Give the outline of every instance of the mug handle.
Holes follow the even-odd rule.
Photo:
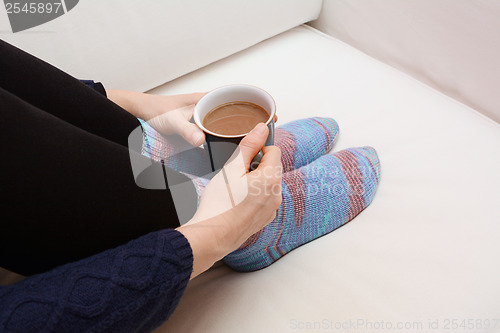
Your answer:
[[[267,146],[274,145],[274,138],[275,122],[273,118],[272,120],[268,126],[269,130],[269,134],[264,146]],[[250,164],[250,171],[254,171],[260,164],[263,154],[262,150],[260,150],[257,154],[252,160]]]
[[[252,160],[250,164],[250,171],[254,171],[260,164],[261,160],[263,156],[263,153],[261,149],[257,154]]]

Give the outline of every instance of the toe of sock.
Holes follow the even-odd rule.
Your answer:
[[[337,122],[333,118],[325,117],[314,117],[310,118],[306,118],[293,121],[278,127],[293,134],[297,140],[303,139],[306,143],[310,144],[310,140],[314,140],[325,143],[324,148],[325,152],[328,152],[332,147],[339,133],[339,127]]]
[[[365,158],[366,162],[370,167],[370,169],[369,170],[373,172],[373,176],[375,177],[377,184],[380,182],[380,161],[378,155],[376,151],[373,147],[367,146],[359,148],[362,153],[364,154],[363,158]]]
[[[285,160],[284,167],[284,171],[290,171],[299,168],[312,162],[330,151],[335,142],[339,132],[339,127],[335,120],[331,118],[321,117],[315,117],[296,120],[279,127],[276,131],[275,144],[282,149],[283,160]]]
[[[315,117],[309,119],[318,125],[326,134],[327,135],[326,140],[327,143],[326,152],[330,151],[333,146],[335,142],[339,132],[339,128],[338,124],[333,118],[325,117]]]
[[[363,195],[366,206],[370,204],[373,199],[377,187],[380,181],[381,170],[380,169],[380,161],[378,155],[376,151],[373,147],[365,146],[366,147],[352,148],[348,149],[356,158],[360,174],[362,178],[363,186]]]

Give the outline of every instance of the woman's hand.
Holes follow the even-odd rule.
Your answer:
[[[144,120],[159,132],[165,134],[177,134],[181,136],[188,142],[194,146],[199,146],[204,142],[205,138],[204,132],[199,129],[196,125],[190,122],[193,115],[195,104],[207,93],[197,93],[167,96],[155,95],[122,90],[106,90],[108,98],[135,116]]]
[[[194,260],[192,278],[207,270],[217,261],[236,249],[252,235],[260,230],[274,219],[281,202],[281,180],[282,168],[280,159],[281,155],[280,149],[274,146],[263,147],[268,135],[268,129],[264,124],[260,124],[244,138],[228,163],[210,182],[204,191],[197,212],[187,224],[176,229],[188,239],[192,249]],[[190,122],[193,115],[195,105],[206,93],[201,93],[167,96],[154,95],[120,90],[107,90],[108,98],[135,116],[147,121],[150,125],[163,134],[177,134],[196,147],[205,141],[205,135],[196,125]],[[251,161],[261,148],[264,154],[258,169],[248,172]]]
[[[205,140],[205,134],[200,128],[189,121],[192,119],[195,106],[198,102],[206,93],[196,93],[166,96],[148,94],[122,90],[106,90],[108,98],[135,116],[144,120],[157,131],[163,134],[177,134],[184,138],[187,142],[194,146],[200,146]],[[275,123],[278,117],[275,114]]]
[[[260,230],[273,220],[281,203],[281,180],[282,168],[280,159],[281,155],[279,148],[273,146],[263,147],[268,134],[268,129],[264,124],[260,124],[244,138],[230,160],[224,167],[210,182],[203,192],[198,209],[193,218],[186,224],[176,229],[188,239],[193,251],[194,260],[192,278],[198,275],[209,268],[217,261],[236,249],[252,235]],[[252,172],[248,172],[251,160],[261,148],[264,155],[258,168]]]

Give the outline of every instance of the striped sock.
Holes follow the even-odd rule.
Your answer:
[[[333,145],[340,129],[334,119],[328,118],[315,117],[302,119],[293,121],[276,128],[275,133],[275,145],[280,148],[282,155],[283,172],[287,172],[308,164],[320,157],[329,151]],[[174,136],[164,137],[143,120],[139,119],[143,128],[143,141],[142,154],[158,162],[162,161],[167,166],[175,170],[198,176],[206,175],[211,172],[209,158],[204,149],[192,146],[180,139],[176,140]]]
[[[143,131],[143,142],[141,154],[163,164],[172,169],[181,172],[200,177],[205,176],[211,173],[211,167],[209,157],[207,153],[204,149],[198,147],[194,147],[178,136],[171,135],[165,136],[158,132],[145,121],[139,118]]]
[[[252,271],[266,267],[297,247],[328,233],[350,221],[369,205],[373,198],[380,176],[380,166],[377,154],[373,148],[369,147],[347,149],[336,153],[322,156],[312,163],[283,175],[282,193],[283,200],[276,217],[270,224],[249,238],[241,247],[224,258],[224,262],[235,270],[240,271]]]
[[[331,118],[314,117],[297,120],[287,123],[277,128],[275,132],[275,145],[280,148],[282,155],[283,172],[286,172],[297,169],[310,163],[327,153],[332,147],[339,132],[338,124]]]

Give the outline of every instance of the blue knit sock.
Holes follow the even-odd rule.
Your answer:
[[[178,136],[174,135],[165,136],[158,132],[145,121],[139,118],[143,131],[143,142],[141,154],[163,164],[172,169],[181,172],[195,176],[201,177],[209,174],[212,172],[208,153],[203,149],[199,147],[194,147]]]
[[[323,156],[307,165],[283,175],[282,193],[283,200],[276,217],[270,224],[249,238],[241,247],[224,258],[224,262],[237,271],[252,271],[266,267],[299,246],[326,234],[345,224],[356,216],[372,202],[380,177],[380,166],[377,154],[373,148],[369,147],[347,149],[333,154]]]
[[[315,117],[296,120],[285,124],[277,128],[275,132],[275,145],[281,149],[281,160],[283,167],[283,172],[287,172],[299,168],[308,164],[330,151],[336,139],[339,132],[339,127],[335,120],[331,118]]]
[[[308,164],[328,152],[333,145],[339,132],[338,124],[332,118],[313,117],[292,121],[276,128],[275,135],[275,145],[280,148],[282,155],[281,159],[284,172],[290,171]],[[202,176],[210,173],[210,163],[208,154],[205,150],[198,147],[193,147],[183,140],[175,136],[165,136],[159,133],[146,122],[140,119],[143,130],[143,141],[142,154],[175,170],[197,176]]]

